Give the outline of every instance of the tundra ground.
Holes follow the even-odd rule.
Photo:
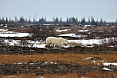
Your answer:
[[[105,44],[99,45],[101,46],[96,45],[92,47],[81,47],[81,43],[80,46],[76,43],[70,43],[75,46],[73,47],[58,49],[52,49],[54,48],[49,49],[43,48],[25,47],[24,45],[26,45],[28,43],[22,43],[24,44],[23,46],[11,45],[4,45],[2,41],[0,41],[0,78],[117,78],[117,65],[113,65],[112,63],[113,63],[117,63],[117,52],[116,37],[115,39],[115,43],[111,42],[113,39],[117,34],[115,31],[115,28],[105,27],[100,27],[92,29],[89,30],[94,33],[90,34],[89,33],[88,27],[87,29],[85,29],[82,27],[68,27],[60,26],[62,27],[57,27],[53,29],[53,27],[50,27],[50,29],[47,33],[46,30],[47,31],[45,28],[41,28],[44,30],[40,33],[41,32],[37,33],[38,29],[37,28],[33,29],[36,31],[31,30],[31,28],[11,28],[13,27],[7,28],[10,30],[8,31],[24,32],[36,33],[32,36],[34,37],[12,37],[6,37],[8,38],[1,37],[1,39],[6,39],[13,40],[11,39],[18,40],[33,40],[38,39],[45,40],[46,37],[51,34],[54,33],[53,35],[57,35],[64,34],[73,33],[83,35],[88,35],[86,36],[81,38],[77,37],[73,37],[65,36],[64,38],[71,39],[75,39],[75,40],[80,39],[84,39],[107,38],[105,37],[110,38],[111,36],[110,42],[111,43],[106,43],[103,41],[101,41]],[[104,65],[104,63],[110,63],[112,64],[108,65]],[[62,30],[64,32],[56,32]],[[63,29],[67,29],[69,31],[67,31]],[[85,30],[88,30],[88,32],[85,32]],[[91,31],[94,30],[96,31],[96,32]],[[50,31],[52,33],[48,34]],[[90,44],[87,46],[91,46]]]

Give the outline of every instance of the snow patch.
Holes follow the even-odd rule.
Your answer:
[[[105,67],[104,66],[103,70],[112,71],[114,70],[109,69]]]
[[[89,44],[91,45],[96,44],[101,44],[101,39],[90,39],[88,40],[68,40],[68,42],[70,42],[81,43],[85,46]]]
[[[57,36],[64,36],[75,37],[80,37],[78,38],[83,37],[87,37],[87,35],[77,35],[74,33],[71,33],[67,34],[61,34]]]
[[[90,30],[78,30],[78,32],[88,32]]]
[[[104,66],[108,66],[112,65],[117,66],[117,63],[103,63]]]
[[[58,29],[55,31],[60,32],[71,30],[72,29],[68,29],[58,30]]]
[[[22,37],[31,36],[31,34],[29,33],[20,33],[12,31],[8,31],[8,29],[0,29],[0,37]]]

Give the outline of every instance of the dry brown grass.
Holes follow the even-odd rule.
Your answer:
[[[113,27],[98,27],[93,30],[102,31],[112,31],[110,30],[115,29],[115,27],[111,28]]]
[[[59,74],[46,74],[42,76],[45,78],[79,78],[77,74],[77,72],[72,72],[74,73],[62,74],[63,75]]]
[[[70,44],[69,42],[70,46],[77,46],[81,47],[83,44],[82,43],[70,42]]]
[[[114,73],[115,72],[104,71],[100,71],[96,70],[98,71],[93,72],[95,71],[91,72],[86,72],[85,75],[87,78],[117,78],[117,73],[116,72]]]
[[[21,74],[11,75],[0,75],[0,78],[78,78],[77,73],[75,71],[74,73],[70,73],[62,75],[60,74],[50,74],[38,75],[34,75],[29,73],[25,74]]]
[[[10,30],[8,31],[13,31],[18,32],[25,33],[30,31],[30,28],[20,27],[16,26],[18,27],[6,27]]]
[[[88,57],[93,57],[100,58],[101,60],[97,60],[97,64],[99,62],[100,63],[102,59],[103,61],[104,60],[108,62],[113,62],[117,61],[117,54],[107,54],[109,55],[101,54],[97,55],[93,54],[35,54],[33,55],[0,55],[0,63],[4,63],[9,64],[23,62],[28,62],[33,61],[31,62],[41,61],[45,61],[49,62],[54,61],[59,61],[67,63],[68,62],[69,63],[70,62],[82,65],[93,64],[93,62],[89,60],[83,60]]]
[[[42,78],[40,77],[37,76],[37,77],[34,75],[30,73],[24,74],[23,72],[22,74],[10,75],[0,75],[0,78]]]

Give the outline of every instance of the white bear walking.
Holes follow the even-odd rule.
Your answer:
[[[46,40],[46,47],[49,47],[51,45],[59,47],[63,47],[65,44],[65,46],[69,44],[68,43],[67,39],[65,39],[61,37],[47,37]]]

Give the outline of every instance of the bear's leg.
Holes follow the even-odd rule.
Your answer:
[[[55,45],[55,47],[59,48],[61,46],[59,45]]]
[[[63,47],[63,44],[59,45],[62,47]]]
[[[45,45],[46,48],[49,48],[51,46],[49,45]]]

